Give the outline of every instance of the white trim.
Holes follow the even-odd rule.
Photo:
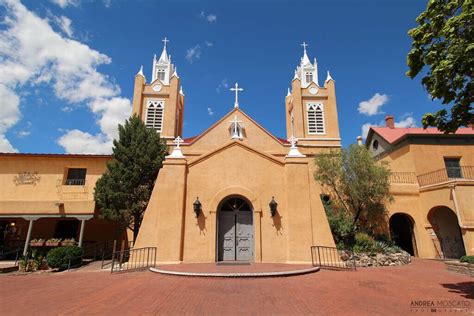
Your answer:
[[[316,140],[333,141],[341,141],[341,138],[299,138],[300,141],[309,140]]]
[[[165,101],[162,99],[149,99],[147,100],[146,101],[146,105],[145,124],[147,128],[151,128],[156,130],[158,132],[162,132],[163,129],[164,117]],[[154,105],[154,112],[152,113],[153,117],[149,119],[149,111],[152,105],[153,107]]]
[[[39,215],[33,214],[1,214],[0,218],[22,218],[26,220],[36,220],[42,218],[75,218],[79,220],[87,220],[91,219],[95,216],[93,215],[80,215],[68,214],[64,215],[52,214],[37,214]]]
[[[325,125],[324,106],[322,102],[306,102],[306,116],[307,130],[308,134],[313,135],[322,135],[326,134]],[[311,113],[311,118],[310,116]],[[322,132],[321,130],[322,127]]]

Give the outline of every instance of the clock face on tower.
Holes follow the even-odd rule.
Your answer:
[[[314,87],[311,87],[309,90],[310,93],[314,95],[316,95],[318,92],[318,88]]]
[[[162,85],[158,84],[154,84],[156,85],[153,85],[152,89],[154,90],[152,91],[158,92],[162,89]]]

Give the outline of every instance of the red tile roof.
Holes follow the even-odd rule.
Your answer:
[[[406,135],[444,135],[444,132],[439,131],[437,128],[425,128],[427,129],[419,128],[399,128],[377,127],[371,127],[372,130],[381,136],[391,144],[392,144]],[[455,135],[474,135],[474,128],[469,127],[467,128],[460,128],[456,131]]]

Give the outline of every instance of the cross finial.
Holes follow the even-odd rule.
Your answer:
[[[307,42],[304,42],[300,45],[303,46],[304,50],[305,53],[306,51],[306,47],[309,45],[305,43]]]
[[[298,139],[293,135],[287,140],[290,142],[291,146],[290,148],[292,149],[296,149],[296,144]]]
[[[235,99],[234,108],[239,108],[238,97],[238,93],[239,91],[243,91],[243,89],[241,88],[239,88],[238,83],[235,83],[235,87],[230,89],[231,91],[235,91]]]
[[[164,42],[164,48],[166,48],[167,42],[168,42],[170,41],[166,38],[168,37],[166,37],[161,41]]]
[[[179,136],[177,136],[173,141],[173,142],[176,146],[177,149],[179,149],[181,144],[184,142],[182,138]]]

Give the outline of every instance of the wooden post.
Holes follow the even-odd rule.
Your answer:
[[[26,256],[28,249],[31,238],[32,231],[33,227],[34,220],[32,219],[29,220],[29,225],[26,239],[24,247],[23,256]]]
[[[85,220],[83,219],[82,218],[81,222],[79,238],[78,246],[81,247],[82,247],[83,242],[84,228],[85,224]]]
[[[121,270],[124,253],[125,247],[125,240],[122,240],[120,254],[120,270]]]

